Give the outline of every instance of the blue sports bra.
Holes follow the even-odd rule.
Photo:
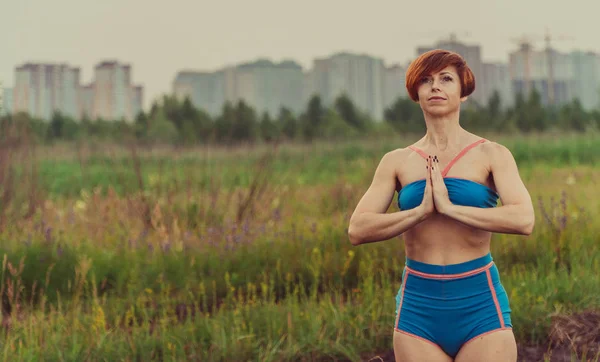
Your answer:
[[[471,149],[481,143],[485,142],[485,139],[481,139],[466,147],[450,162],[442,172],[444,178],[444,182],[447,188],[450,201],[455,205],[468,206],[483,208],[489,208],[497,206],[499,195],[493,190],[485,185],[466,179],[454,177],[445,177],[452,166],[465,154]],[[426,182],[425,178],[408,184],[400,189],[398,193],[398,207],[402,210],[406,210],[414,208],[420,205],[423,198]],[[421,150],[413,146],[408,147],[418,153],[427,160],[428,155]]]

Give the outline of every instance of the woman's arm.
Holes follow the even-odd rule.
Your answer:
[[[503,206],[493,208],[480,208],[456,205],[446,202],[439,212],[467,225],[492,232],[514,234],[530,235],[534,229],[535,217],[531,198],[520,177],[516,163],[512,154],[506,147],[496,143],[489,144],[491,172]],[[436,187],[436,181],[434,177],[434,191]]]
[[[416,208],[392,213],[386,213],[394,195],[397,177],[395,171],[398,160],[397,151],[388,152],[383,156],[376,170],[372,183],[358,204],[350,220],[348,231],[350,242],[356,246],[361,244],[381,241],[390,239],[403,233],[408,229],[426,219],[433,211],[433,201],[430,196],[431,208],[423,204]]]

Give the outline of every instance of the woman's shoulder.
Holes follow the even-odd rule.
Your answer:
[[[406,160],[406,159],[413,151],[408,147],[402,147],[404,148],[399,148],[391,150],[385,153],[382,157],[382,162],[397,164],[402,162]]]
[[[385,169],[394,174],[397,184],[396,190],[399,190],[399,185],[398,180],[403,178],[407,170],[411,169],[410,165],[410,158],[414,151],[407,147],[403,147],[388,151],[383,156],[380,162],[380,167]]]
[[[514,157],[512,153],[508,147],[501,143],[496,141],[487,140],[481,144],[481,152],[485,154],[486,157],[491,164],[501,164],[505,162],[514,162]]]
[[[498,155],[506,154],[507,153],[511,153],[507,146],[497,141],[484,138],[485,142],[482,142],[481,146],[481,150],[491,156]]]

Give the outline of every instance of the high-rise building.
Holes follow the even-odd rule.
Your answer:
[[[72,68],[65,64],[41,64],[27,63],[16,68],[15,73],[16,82],[15,83],[13,97],[13,108],[15,112],[28,112],[31,116],[49,120],[55,111],[59,111],[63,114],[70,117],[77,118],[78,114],[77,110],[79,82],[79,68]]]
[[[185,71],[178,73],[173,84],[174,94],[181,100],[188,98],[197,107],[212,115],[219,114],[225,101],[225,80],[223,72],[217,72],[213,73],[205,72]]]
[[[131,67],[127,65],[121,65],[116,62],[103,62],[95,67],[95,79],[90,85],[82,86],[80,82],[80,69],[71,67],[66,64],[47,64],[27,63],[15,68],[15,84],[12,94],[12,111],[17,112],[28,112],[31,116],[47,120],[51,119],[54,112],[59,112],[78,121],[84,114],[90,118],[102,118],[108,120],[124,119],[132,120],[137,112],[141,110],[142,98],[142,87],[131,86]]]
[[[315,59],[312,71],[312,85],[316,94],[320,95],[326,106],[331,106],[340,95],[345,94],[352,100],[355,106],[378,121],[383,120],[384,102],[384,87],[385,67],[382,59],[362,54],[354,54],[342,52],[327,58]]]
[[[131,67],[127,64],[121,64],[116,61],[105,61],[96,65],[94,75],[94,80],[91,86],[93,94],[92,109],[85,109],[85,112],[95,119],[100,118],[106,120],[118,120],[123,119],[128,121],[132,121],[141,107],[141,102],[142,90],[141,86],[134,86],[131,81]],[[86,92],[90,92],[88,87]],[[90,97],[89,93],[85,96]]]
[[[13,90],[10,88],[4,88],[2,93],[0,93],[0,97],[3,97],[0,101],[0,115],[6,114],[10,114],[12,113],[13,101]]]
[[[392,106],[396,102],[398,98],[404,98],[408,97],[408,93],[406,87],[405,81],[406,75],[406,71],[405,67],[398,65],[395,65],[385,68],[384,87],[384,99],[383,103],[385,108]]]
[[[484,96],[482,96],[486,101],[485,106],[495,91],[497,91],[500,97],[502,107],[511,106],[514,102],[514,96],[511,87],[511,83],[508,65],[503,63],[483,63],[483,77],[485,80],[480,90]]]
[[[534,88],[541,97],[542,104],[547,105],[551,104],[558,105],[566,103],[571,101],[574,95],[574,87],[575,85],[572,61],[568,54],[564,54],[554,50],[536,50],[527,44],[523,44],[518,50],[514,51],[509,54],[509,69],[511,76],[513,93],[520,93],[527,97]]]
[[[305,110],[309,101],[312,96],[318,94],[315,85],[315,78],[313,69],[308,71],[304,72],[303,76],[302,95],[302,105]]]
[[[454,34],[450,34],[450,38],[438,41],[434,46],[423,46],[417,48],[417,56],[434,49],[444,49],[461,55],[473,73],[475,78],[475,90],[469,99],[481,104],[486,104],[487,100],[485,92],[486,86],[486,80],[484,75],[481,48],[479,45],[471,45],[458,41]]]
[[[94,101],[94,88],[93,84],[88,84],[90,85],[81,86],[79,90],[79,113],[82,119],[83,118],[91,119],[93,115]]]
[[[600,56],[596,53],[592,52],[574,51],[569,54],[573,68],[574,83],[573,96],[579,99],[583,108],[587,110],[600,109]]]
[[[132,117],[135,118],[139,113],[143,111],[143,87],[138,85],[139,86],[133,86],[131,89],[133,95],[132,96]]]
[[[299,64],[293,61],[284,61],[277,64],[265,59],[262,59],[254,62],[242,64],[236,67],[236,95],[238,99],[246,99],[259,112],[266,112],[275,117],[279,112],[280,108],[284,106],[295,112],[299,112],[302,107],[302,101],[304,76],[302,68]]]
[[[226,101],[234,104],[242,100],[255,109],[259,115],[264,112],[268,112],[274,118],[279,112],[280,108],[284,106],[295,112],[300,111],[302,107],[304,74],[300,65],[291,61],[285,61],[277,64],[265,59],[261,59],[254,62],[246,63],[233,67],[228,67],[215,72],[204,72],[184,71],[177,74],[173,84],[174,93],[180,100],[188,96],[195,106],[214,116],[219,115]]]

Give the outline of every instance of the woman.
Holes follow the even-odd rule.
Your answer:
[[[370,186],[358,204],[351,218],[348,232],[351,243],[357,245],[386,240],[402,234],[405,243],[406,263],[397,297],[393,342],[396,361],[460,362],[477,361],[517,361],[517,351],[511,323],[509,302],[490,253],[490,241],[492,232],[530,235],[534,226],[534,213],[531,198],[520,177],[515,160],[507,148],[466,131],[459,124],[460,106],[475,89],[475,80],[472,72],[459,54],[442,50],[433,50],[418,57],[407,69],[406,86],[410,97],[422,107],[427,130],[425,136],[411,146],[389,152],[382,157]],[[396,190],[399,212],[386,213]],[[503,206],[496,206],[499,198]]]

